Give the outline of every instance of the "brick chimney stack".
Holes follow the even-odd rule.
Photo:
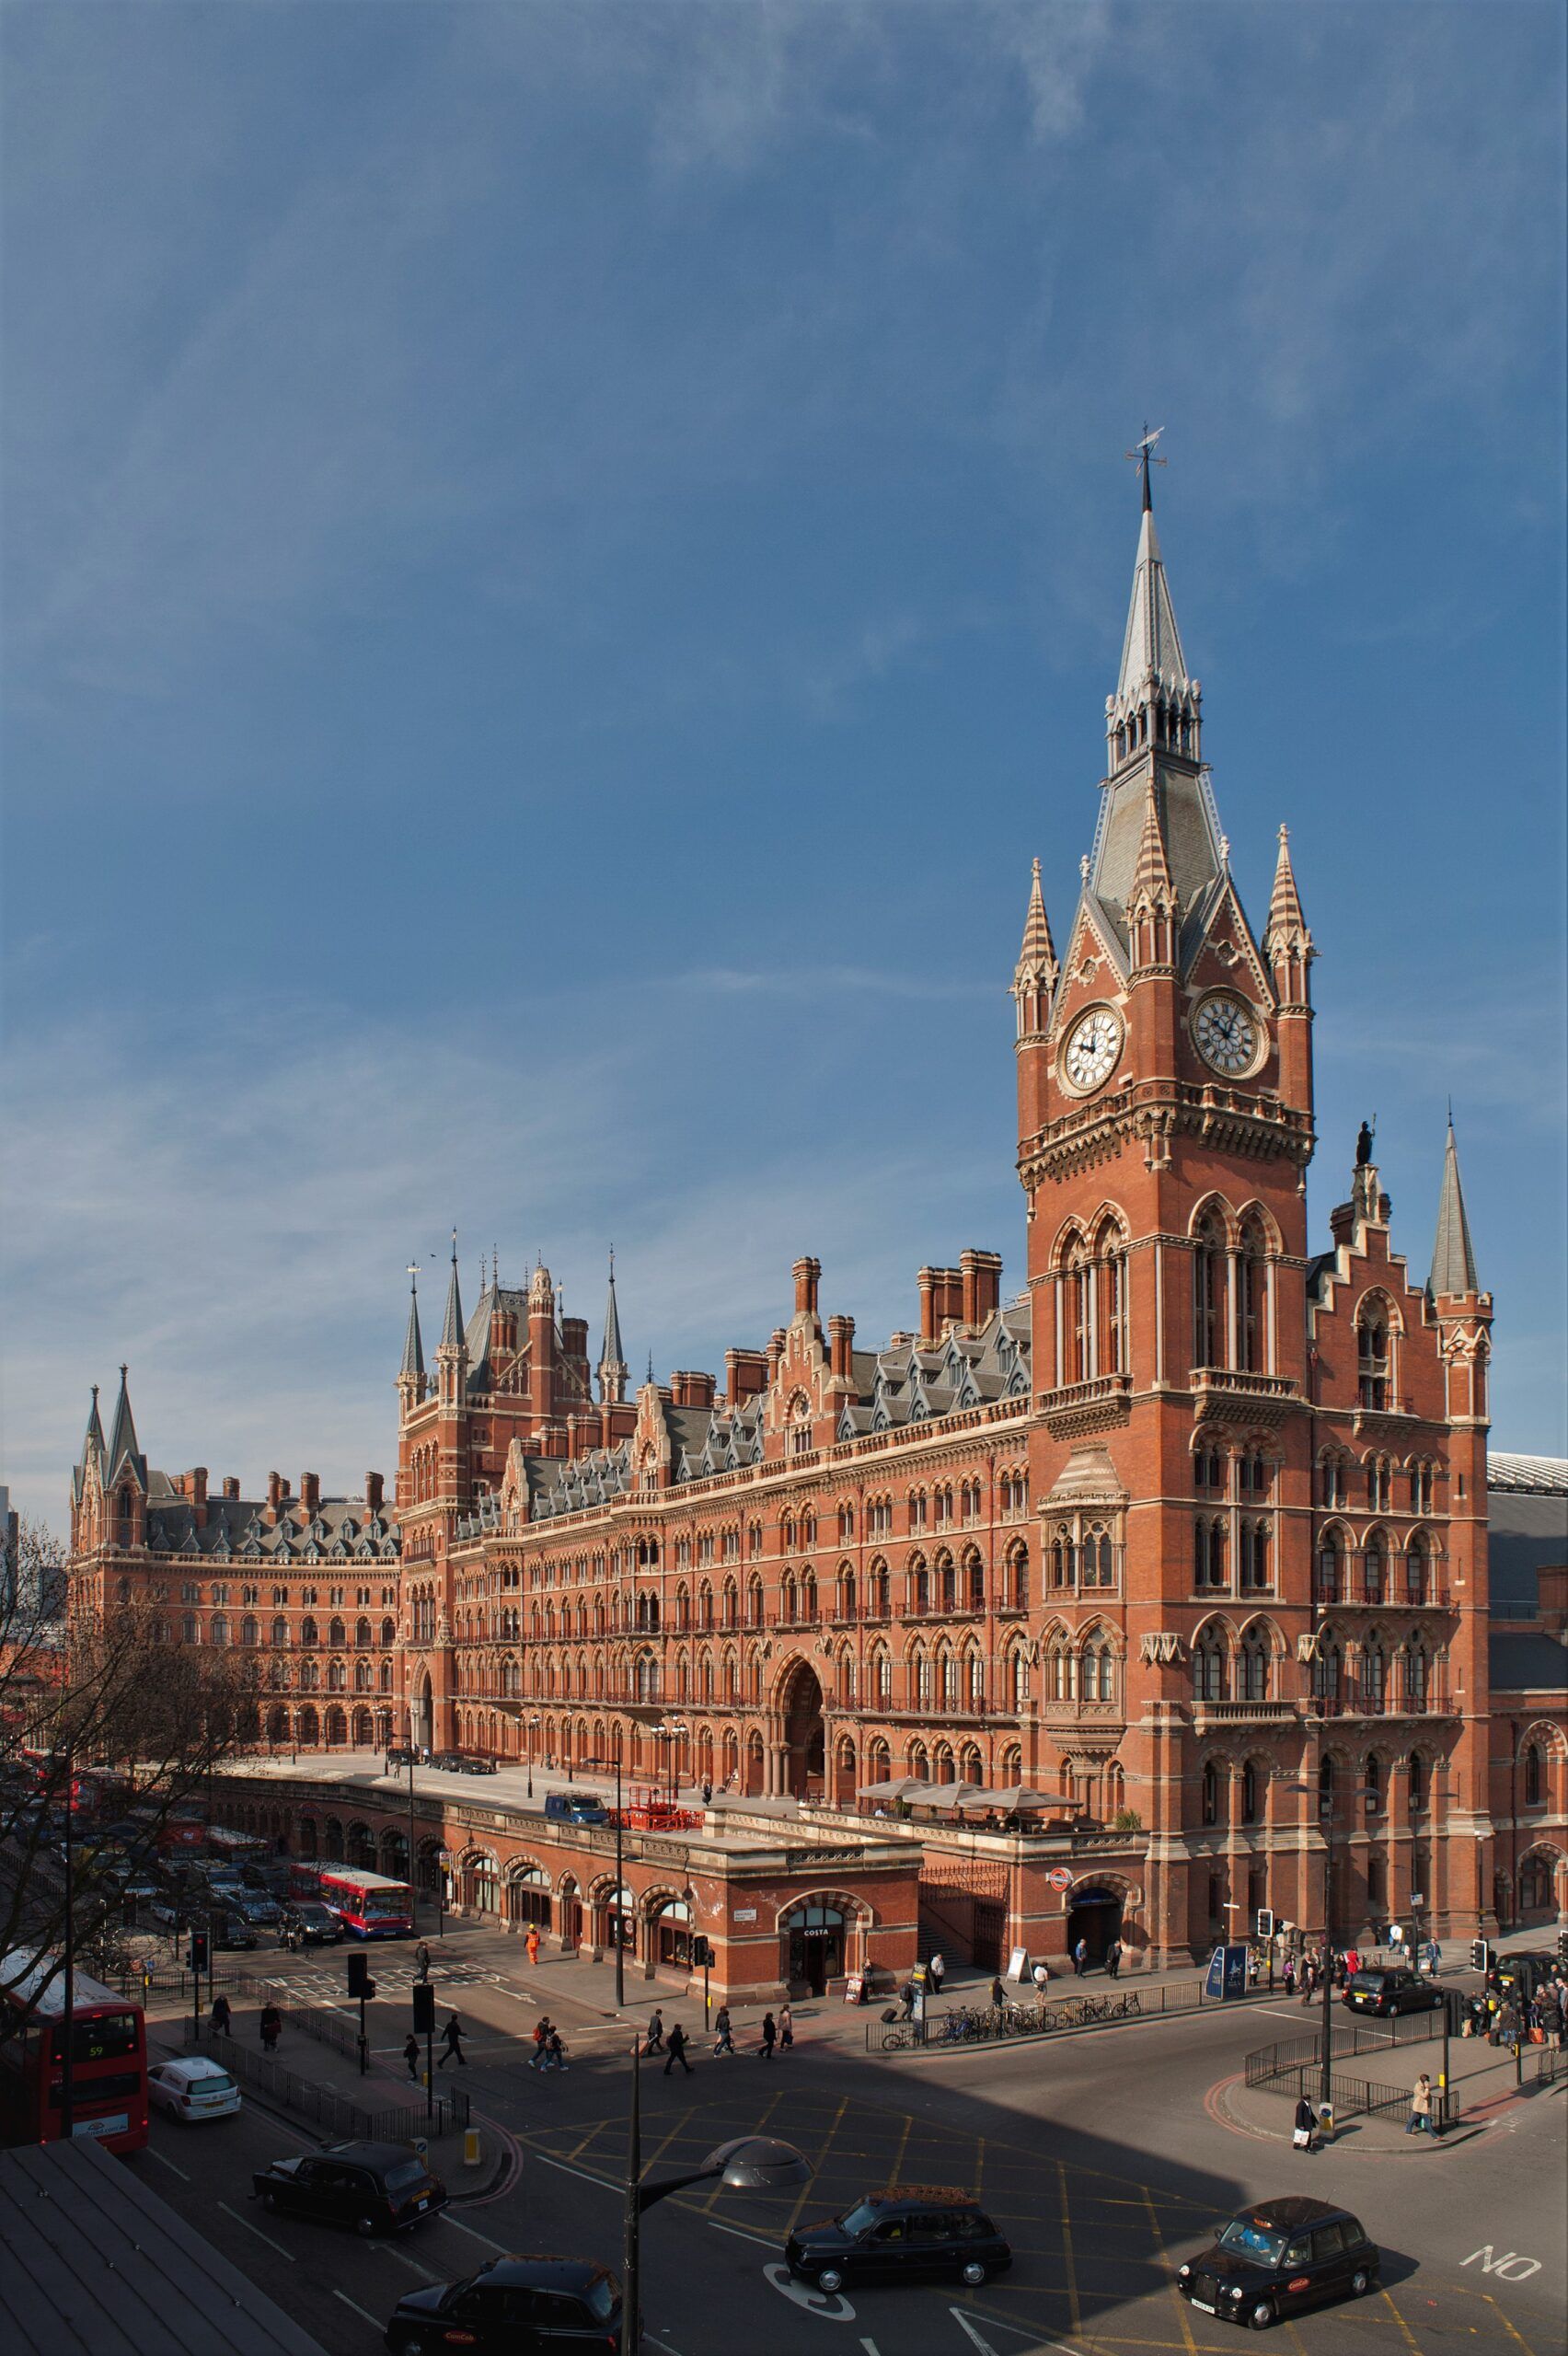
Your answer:
[[[836,1380],[852,1380],[852,1352],[856,1327],[854,1317],[838,1313],[828,1320],[831,1372]]]
[[[275,1525],[279,1519],[281,1504],[287,1492],[282,1475],[275,1471],[271,1471],[268,1475],[266,1518],[270,1525]]]
[[[222,1494],[225,1500],[238,1502],[240,1496],[240,1484],[237,1476],[225,1476],[222,1483]]]
[[[673,1403],[680,1407],[710,1408],[715,1404],[716,1379],[709,1373],[692,1370],[680,1370],[673,1373],[671,1379]]]
[[[320,1484],[318,1474],[306,1471],[301,1477],[300,1500],[302,1509],[307,1519],[318,1511],[320,1500]]]
[[[961,1254],[963,1301],[962,1305],[963,1322],[968,1327],[977,1329],[985,1324],[999,1306],[1000,1282],[1003,1264],[1000,1253],[971,1248]]]
[[[767,1382],[770,1387],[775,1380],[785,1351],[787,1338],[783,1329],[775,1329],[768,1343],[767,1357]]]
[[[795,1315],[808,1315],[815,1319],[818,1312],[818,1292],[822,1271],[820,1260],[809,1256],[797,1259],[792,1267],[795,1293]]]
[[[920,1305],[919,1333],[922,1344],[928,1344],[938,1337],[936,1298],[938,1272],[929,1266],[924,1266],[919,1270],[917,1278]]]
[[[380,1472],[369,1471],[364,1477],[364,1493],[367,1514],[373,1516],[379,1514],[382,1508],[385,1491],[384,1476]]]
[[[766,1388],[768,1377],[768,1360],[763,1352],[732,1347],[726,1351],[725,1360],[726,1377],[725,1401],[732,1409],[739,1406]]]

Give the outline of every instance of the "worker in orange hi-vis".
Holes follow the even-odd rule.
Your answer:
[[[529,1928],[525,1941],[526,1951],[530,1964],[536,1966],[540,1944],[539,1933],[536,1924]]]

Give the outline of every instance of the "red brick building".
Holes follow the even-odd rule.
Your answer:
[[[1513,1867],[1496,1855],[1488,1674],[1487,1445],[1491,1299],[1480,1288],[1450,1129],[1431,1275],[1410,1275],[1364,1128],[1326,1251],[1309,1248],[1304,1178],[1314,1149],[1309,935],[1283,827],[1268,918],[1255,933],[1239,902],[1203,753],[1203,693],[1186,668],[1146,486],[1134,583],[1089,855],[1059,954],[1036,865],[1014,983],[1024,1287],[1005,1299],[1000,1256],[978,1248],[918,1272],[909,1330],[868,1351],[847,1313],[824,1313],[819,1263],[797,1260],[789,1321],[709,1373],[683,1370],[628,1397],[614,1282],[596,1369],[583,1322],[559,1316],[548,1270],[513,1288],[491,1269],[466,1319],[455,1249],[432,1376],[413,1299],[401,1372],[396,1507],[273,1488],[264,1507],[221,1500],[223,1577],[206,1561],[214,1507],[198,1472],[157,1494],[133,1443],[89,1426],[74,1508],[78,1570],[102,1609],[150,1576],[187,1636],[222,1606],[229,1642],[253,1623],[265,1661],[262,1732],[292,1741],[400,1738],[557,1762],[605,1761],[842,1809],[890,1775],[1070,1793],[1054,1836],[1031,1839],[922,1827],[921,1904],[944,1940],[990,1957],[1027,1929],[1037,1947],[1120,1924],[1130,1951],[1152,1958],[1198,1951],[1266,1904],[1293,1923],[1349,1933],[1392,1915],[1462,1929],[1519,1904]],[[1532,1873],[1562,1904],[1563,1825]],[[1546,1714],[1551,1774],[1562,1781],[1562,1703]],[[1066,1853],[1068,1888],[1044,1894]]]

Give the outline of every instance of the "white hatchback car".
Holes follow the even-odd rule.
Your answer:
[[[232,2074],[206,2058],[193,2057],[160,2062],[148,2069],[149,2105],[164,2110],[186,2123],[235,2114],[242,2108],[239,2086]]]

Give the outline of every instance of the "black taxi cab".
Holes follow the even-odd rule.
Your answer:
[[[1011,2265],[1010,2246],[972,2194],[953,2187],[905,2185],[869,2194],[840,2214],[796,2228],[790,2235],[783,2253],[790,2273],[812,2282],[831,2294],[851,2282],[862,2287],[931,2278],[956,2280],[973,2287]]]
[[[1328,2300],[1366,2294],[1378,2285],[1381,2254],[1355,2216],[1340,2206],[1306,2197],[1291,2196],[1258,2203],[1239,2212],[1222,2227],[1209,2246],[1177,2269],[1177,2288],[1192,2305],[1216,2318],[1262,2329],[1280,2318]]]

